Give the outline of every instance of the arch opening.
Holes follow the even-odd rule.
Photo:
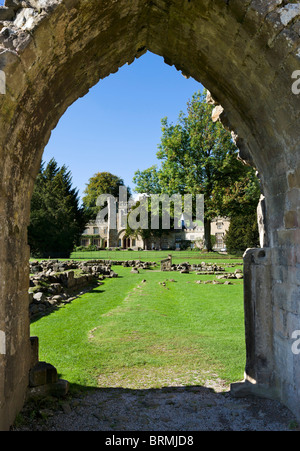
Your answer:
[[[126,236],[126,230],[121,230],[116,238],[114,242],[117,243],[117,240],[121,240],[121,245],[123,242],[123,249],[127,249],[135,246],[134,239],[134,238]],[[126,259],[140,259],[144,260],[144,256],[139,254],[133,254],[129,253],[128,256],[123,257]],[[102,254],[107,256],[105,258],[111,259],[110,258],[114,259],[116,254],[112,254],[115,256],[111,257],[110,256],[108,251],[105,255],[104,253]],[[170,272],[167,276],[168,278],[168,276],[172,277],[176,273],[170,274]],[[87,231],[87,232],[88,237],[92,232],[92,228],[91,231]],[[99,160],[102,161],[100,151],[99,153]],[[102,246],[105,248],[107,247],[107,242]],[[145,278],[148,279],[147,274],[143,274]],[[88,152],[86,152],[85,155],[88,159]],[[130,155],[129,154],[128,156],[131,161],[132,159]],[[118,266],[114,271],[118,272]],[[99,229],[95,231],[98,235]],[[186,80],[183,79],[183,82],[186,83]],[[93,169],[94,170],[96,166],[94,164]],[[181,262],[183,258],[185,258],[178,256],[181,258]],[[123,175],[121,174],[117,174],[121,176]],[[93,258],[91,254],[90,258]],[[143,277],[141,275],[141,281]],[[182,281],[183,284],[186,281]],[[116,290],[118,285],[116,284]],[[125,255],[123,253],[123,255],[121,258]],[[198,381],[200,379],[200,375],[199,377]],[[130,270],[128,270],[129,274]],[[104,291],[105,287],[103,287]],[[148,260],[148,258],[145,259]],[[125,275],[121,276],[124,277],[124,276]],[[52,359],[48,360],[51,361],[51,360]],[[112,88],[113,90],[113,85]],[[118,246],[121,247],[122,247],[122,246]],[[118,281],[115,282],[117,283]],[[195,285],[198,286],[200,285]],[[35,336],[35,331],[34,334]],[[241,375],[242,377],[242,372]],[[104,380],[104,375],[103,378]]]

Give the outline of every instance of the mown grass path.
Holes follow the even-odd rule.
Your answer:
[[[187,251],[176,251],[168,250],[158,251],[144,250],[146,251],[114,250],[102,250],[98,251],[81,251],[71,253],[71,259],[98,259],[122,261],[127,260],[134,260],[151,261],[159,263],[162,259],[167,258],[171,253],[173,262],[177,264],[188,260],[191,263],[199,263],[202,261],[209,263],[217,262],[218,264],[229,263],[227,264],[236,263],[242,263],[243,259],[240,257],[214,252],[209,253],[205,252],[186,250]]]
[[[159,271],[140,271],[140,274],[132,274],[129,268],[117,267],[113,268],[121,276],[116,279],[106,279],[103,285],[84,295],[55,312],[33,323],[31,327],[31,335],[40,336],[40,360],[44,360],[55,365],[61,376],[75,386],[79,385],[84,387],[111,386],[134,388],[155,387],[170,385],[199,385],[206,379],[220,378],[228,383],[242,379],[245,362],[243,303],[243,286],[241,281],[234,281],[234,285],[195,284],[196,280],[214,279],[214,276],[200,276],[195,274],[163,273]]]

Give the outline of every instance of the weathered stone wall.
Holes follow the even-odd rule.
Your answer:
[[[293,94],[291,89],[293,72],[300,69],[299,3],[280,0],[198,0],[117,0],[10,0],[6,0],[6,8],[0,8],[0,69],[6,80],[6,94],[0,96],[0,271],[1,275],[0,298],[0,429],[8,428],[23,402],[29,371],[28,270],[29,251],[26,242],[31,194],[43,151],[53,129],[64,112],[77,98],[84,95],[97,82],[149,50],[163,56],[167,64],[173,64],[187,76],[192,76],[208,88],[216,104],[215,119],[220,116],[223,123],[232,130],[240,150],[241,158],[252,162],[258,170],[265,199],[264,236],[270,276],[263,284],[264,290],[259,292],[261,284],[252,280],[252,299],[269,308],[260,310],[269,317],[272,327],[268,328],[273,377],[268,379],[271,391],[299,414],[299,388],[300,358],[291,353],[291,333],[299,328],[300,242],[300,213],[299,200],[300,188],[299,115],[300,96]],[[256,336],[256,324],[250,323],[252,329],[245,334],[260,342],[264,341],[264,329]],[[254,261],[250,264],[252,277],[258,277]],[[252,365],[256,368],[260,361],[255,357]]]
[[[168,258],[161,260],[161,264],[160,267],[161,271],[171,271],[172,265],[172,256],[170,255],[169,254]]]

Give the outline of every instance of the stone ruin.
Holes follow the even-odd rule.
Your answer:
[[[121,266],[131,268],[131,272],[138,274],[140,269],[149,269],[157,266],[156,262],[136,260],[117,261],[113,260],[65,261],[55,260],[45,260],[41,261],[30,261],[29,305],[30,320],[34,320],[39,317],[49,313],[66,304],[71,302],[79,296],[90,290],[94,287],[102,284],[105,278],[115,278],[119,275],[112,270],[112,266]],[[186,262],[176,264],[172,263],[172,258],[170,255],[168,258],[161,261],[160,271],[177,271],[183,274],[194,272],[198,275],[216,275],[216,279],[242,279],[243,275],[242,270],[238,269],[233,272],[226,272],[224,267],[220,266],[215,263],[208,264],[204,262],[198,264]]]
[[[39,342],[38,337],[30,337],[30,366],[28,386],[26,395],[27,399],[46,397],[46,396],[63,397],[67,395],[69,390],[69,382],[58,377],[57,369],[49,363],[43,361],[39,361]]]
[[[76,298],[94,287],[102,284],[105,278],[117,278],[118,274],[111,269],[112,265],[116,266],[121,265],[125,267],[132,267],[138,274],[138,269],[149,269],[157,264],[154,262],[143,262],[139,260],[128,260],[123,262],[111,260],[92,260],[80,262],[74,261],[45,260],[43,261],[30,261],[29,308],[30,316],[31,320],[48,313],[66,304],[71,302]]]
[[[172,255],[169,255],[168,258],[161,260],[161,271],[170,271],[172,267]]]
[[[120,264],[124,267],[131,267],[137,269],[149,269],[152,267],[156,267],[158,263],[154,262],[150,262],[152,261],[145,262],[138,260],[127,260],[123,262],[114,262],[113,264]]]
[[[110,265],[95,263],[97,262],[81,262],[79,263],[72,261],[63,262],[50,260],[52,261],[30,262],[29,306],[30,318],[34,319],[72,301],[78,296],[94,286],[101,284],[100,280],[107,278],[118,277],[118,274],[113,271]]]
[[[226,272],[225,268],[215,263],[210,263],[202,262],[198,264],[186,262],[184,262],[177,264],[172,263],[172,259],[167,259],[161,261],[161,271],[178,271],[183,274],[188,274],[191,272],[196,272],[197,275],[216,275],[216,279],[243,279],[243,272],[241,269],[237,269],[233,272]],[[237,266],[235,265],[227,265],[229,266]]]
[[[220,266],[215,263],[210,264],[203,262],[199,264],[195,264],[195,263],[190,264],[189,262],[183,262],[179,264],[172,264],[170,270],[173,271],[179,271],[186,274],[191,272],[192,271],[196,271],[197,274],[206,275],[211,275],[222,273],[225,271],[225,268]]]
[[[46,260],[42,261],[30,261],[29,313],[31,321],[50,313],[60,307],[71,302],[79,296],[90,290],[94,287],[102,284],[105,278],[117,278],[118,274],[112,270],[111,266],[121,265],[128,268],[132,268],[131,272],[139,273],[138,269],[148,269],[156,266],[156,262],[143,262],[139,260],[116,261],[110,260],[92,260],[80,262],[74,261]],[[39,361],[38,345],[38,337],[31,337],[31,368],[29,374],[28,398],[47,396],[63,397],[69,392],[69,381],[59,379],[56,368],[49,363]],[[218,274],[226,269],[214,264],[207,265],[204,261],[200,264],[190,264],[186,262],[177,265],[172,263],[172,257],[170,256],[161,262],[161,271],[180,271],[180,273],[189,273],[194,270],[198,274]],[[243,278],[242,270],[236,270],[235,273],[228,273],[216,277],[226,279]],[[203,283],[217,283],[217,281],[205,281]],[[203,282],[197,281],[198,285]]]
[[[30,368],[30,333],[28,313],[29,250],[27,242],[31,195],[44,149],[59,120],[70,105],[89,91],[96,83],[149,51],[161,56],[167,64],[175,66],[186,77],[192,77],[211,91],[208,101],[214,105],[213,120],[220,121],[230,130],[240,152],[240,158],[256,168],[261,184],[262,195],[258,213],[261,248],[248,250],[244,258],[246,361],[244,381],[231,387],[234,396],[255,395],[281,400],[300,420],[300,357],[294,350],[294,337],[300,326],[299,290],[300,282],[300,130],[299,126],[300,14],[299,1],[272,0],[196,0],[133,0],[103,1],[93,0],[6,0],[5,6],[0,8],[0,230],[0,429],[7,430],[24,403]]]

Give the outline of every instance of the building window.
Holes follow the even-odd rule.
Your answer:
[[[132,239],[132,246],[136,246],[136,240],[134,239]]]
[[[216,244],[217,248],[221,248],[224,247],[224,234],[222,233],[217,233],[216,236]]]
[[[94,227],[93,229],[93,233],[94,235],[99,234],[99,228],[98,227]]]

